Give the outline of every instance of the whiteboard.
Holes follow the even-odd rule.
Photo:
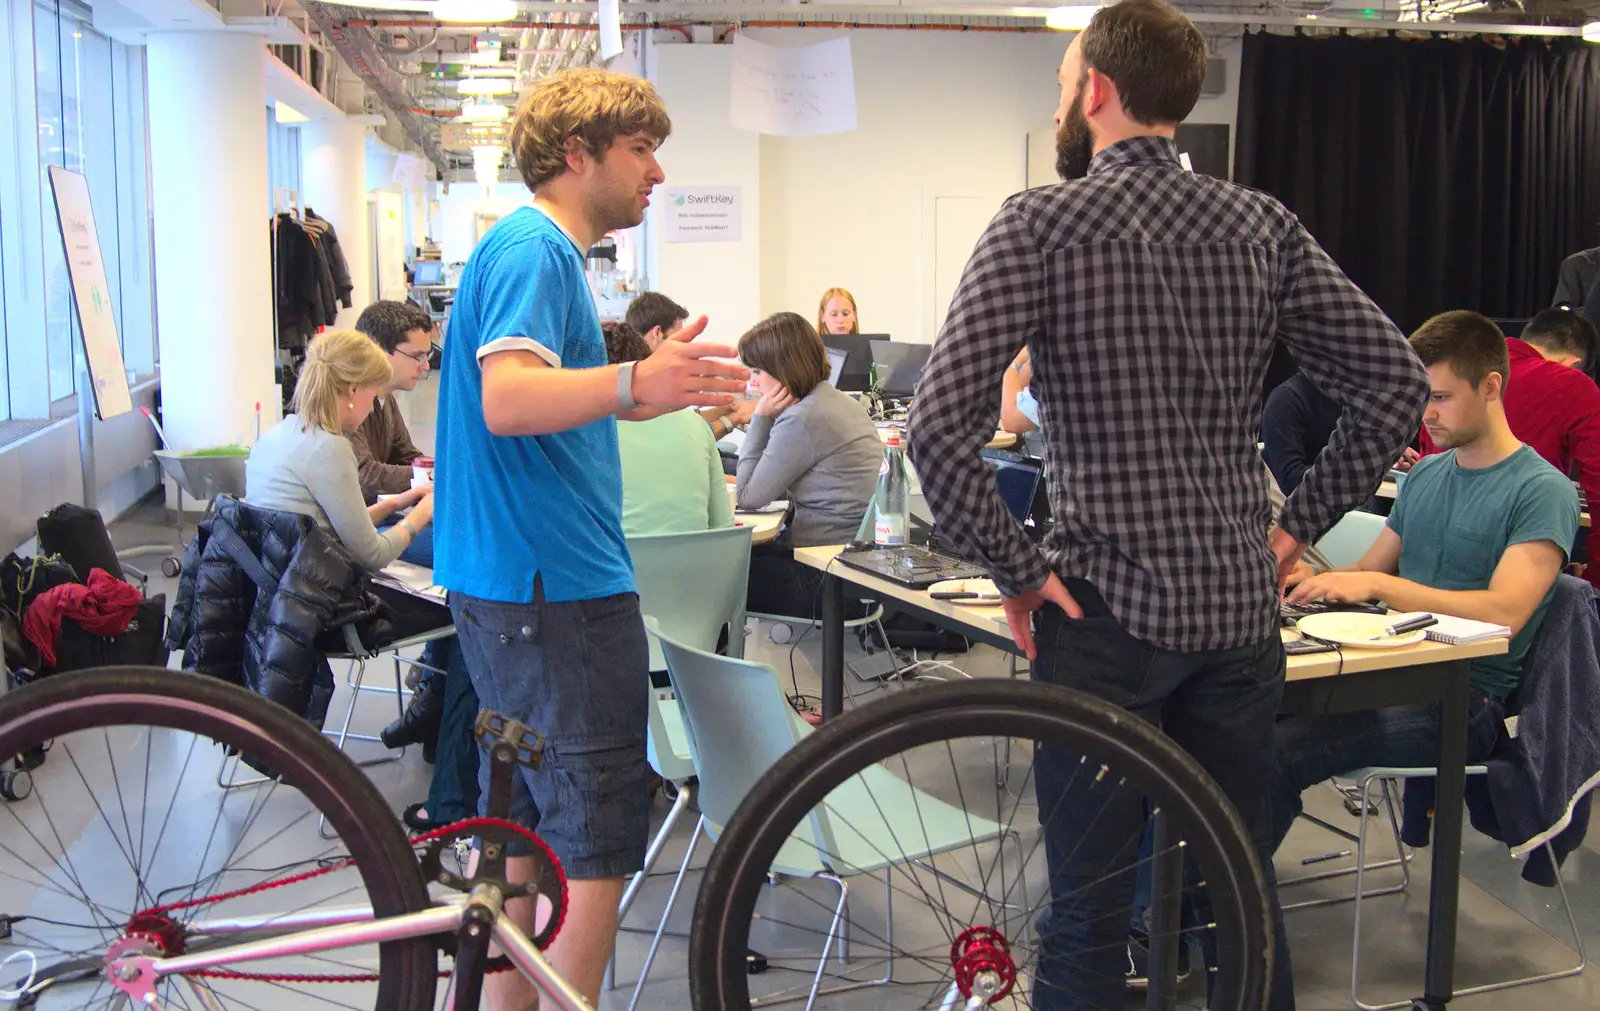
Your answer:
[[[50,166],[49,173],[83,340],[96,415],[102,420],[132,411],[132,402],[86,179],[82,174],[57,166]]]

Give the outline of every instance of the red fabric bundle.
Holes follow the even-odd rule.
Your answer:
[[[48,590],[33,601],[23,618],[23,633],[39,650],[44,667],[54,666],[56,660],[56,647],[63,618],[71,617],[86,633],[110,638],[122,634],[136,615],[142,596],[137,588],[99,568],[90,570],[87,584],[64,584]]]

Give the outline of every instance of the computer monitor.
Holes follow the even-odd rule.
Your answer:
[[[864,392],[870,388],[870,369],[872,360],[870,342],[872,338],[888,339],[888,335],[844,334],[822,334],[826,347],[848,354],[838,380],[832,384],[840,390],[850,392]]]
[[[829,383],[838,389],[848,356],[847,352],[837,350],[830,348],[826,350],[830,367]]]
[[[908,398],[913,396],[923,367],[931,354],[931,345],[894,342],[874,339],[870,341],[872,361],[876,366],[879,386],[884,395],[897,398]]]
[[[443,266],[442,261],[433,261],[423,260],[414,262],[413,269],[413,285],[418,286],[435,286],[443,283]]]
[[[1036,460],[1012,455],[1002,456],[985,453],[985,462],[994,469],[999,492],[1013,518],[1021,525],[1025,523],[1031,514],[1042,473],[1042,464]]]

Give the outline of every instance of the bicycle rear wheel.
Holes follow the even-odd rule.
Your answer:
[[[429,897],[409,841],[370,780],[308,723],[281,707],[213,678],[161,669],[129,667],[70,673],[36,682],[0,699],[0,757],[50,747],[29,798],[0,806],[0,905],[7,929],[0,941],[0,998],[20,1007],[73,1009],[125,1006],[108,978],[106,958],[130,952],[157,957],[206,950],[306,929],[310,922],[360,918],[347,910],[368,906],[379,918],[427,909]],[[378,1011],[422,1011],[433,1007],[438,956],[431,937],[219,966],[189,977],[163,979],[157,994],[167,1008],[372,1008]],[[250,789],[222,790],[217,781],[227,753],[242,755],[276,773],[276,779]],[[315,826],[322,814],[339,835],[332,843],[319,839]]]
[[[1248,832],[1213,780],[1166,736],[1125,711],[1083,694],[1048,685],[1002,681],[974,681],[909,690],[846,714],[806,737],[759,781],[721,833],[699,889],[691,936],[689,973],[694,1007],[718,1011],[873,986],[873,1008],[965,1008],[974,993],[987,994],[995,1007],[1123,1007],[1126,964],[1124,951],[1135,879],[1155,862],[1137,849],[1155,811],[1166,820],[1170,852],[1186,856],[1210,905],[1216,963],[1210,975],[1210,1008],[1243,1011],[1264,1006],[1273,935],[1264,881]],[[1074,890],[1051,901],[1041,825],[1064,816],[1060,810],[1038,812],[1032,758],[1039,747],[1071,757],[1082,844],[1108,810],[1143,811],[1097,879],[1074,878]],[[1109,924],[1116,950],[1061,952],[1064,925],[1074,917]],[[1054,995],[1039,966],[1044,954],[1092,985]],[[845,881],[849,896],[820,895],[807,874]],[[1115,995],[1109,1001],[1089,1000],[1088,991]],[[1043,936],[1037,920],[1050,907]]]

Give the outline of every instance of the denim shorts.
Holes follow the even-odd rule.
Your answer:
[[[520,767],[513,783],[510,819],[534,829],[558,856],[569,878],[585,880],[628,876],[642,867],[648,839],[649,805],[646,735],[649,683],[647,646],[637,594],[630,593],[589,600],[555,603],[544,600],[542,581],[536,580],[532,603],[505,603],[452,592],[448,597],[472,682],[482,707],[521,721],[545,738],[544,760],[538,769]],[[484,750],[479,763],[480,813],[487,807],[490,768]],[[512,855],[527,851],[513,844]]]

